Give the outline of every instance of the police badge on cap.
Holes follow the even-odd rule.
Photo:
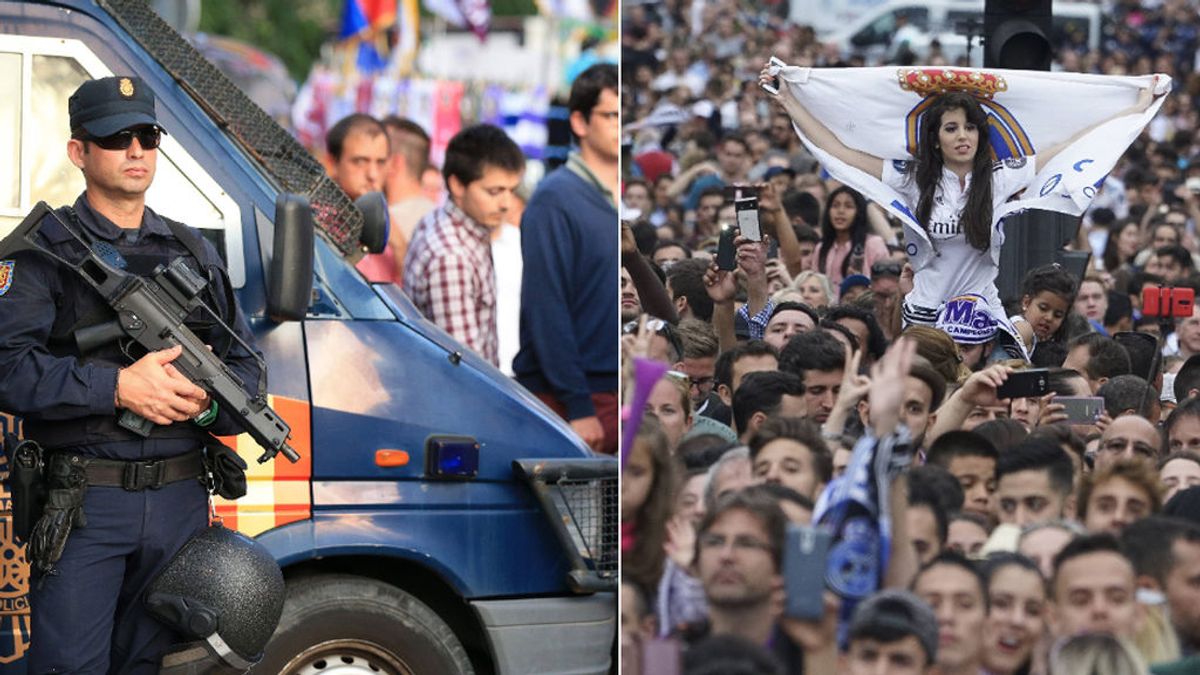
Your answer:
[[[73,136],[88,135],[96,137],[106,137],[132,127],[157,124],[155,109],[155,99],[151,90],[140,78],[129,76],[118,76],[89,81],[82,84],[71,96],[68,103],[71,132]]]

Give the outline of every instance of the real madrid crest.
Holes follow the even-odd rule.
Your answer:
[[[119,93],[126,98],[131,98],[134,94],[134,87],[130,78],[121,78],[119,81]]]

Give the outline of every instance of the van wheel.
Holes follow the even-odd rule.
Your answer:
[[[448,625],[430,608],[407,592],[373,579],[346,575],[329,575],[301,579],[289,583],[282,619],[266,650],[264,658],[251,672],[256,673],[291,675],[408,675],[473,674],[473,667],[463,647]]]

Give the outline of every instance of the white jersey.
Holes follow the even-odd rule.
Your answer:
[[[993,315],[999,318],[1005,317],[995,284],[1000,248],[1004,240],[1002,227],[998,224],[993,232],[990,250],[982,252],[968,244],[959,221],[968,197],[972,176],[968,174],[963,184],[950,169],[943,169],[943,175],[932,205],[927,231],[936,252],[919,261],[914,260],[914,290],[906,297],[906,304],[935,312],[947,299],[970,293],[981,295],[995,310]],[[997,162],[992,173],[993,209],[1028,186],[1035,176],[1035,158],[1031,156]],[[884,163],[882,181],[905,198],[909,211],[915,213],[919,199],[919,190],[911,174],[915,169],[913,163],[899,160]],[[906,238],[922,235],[918,233],[906,233]]]

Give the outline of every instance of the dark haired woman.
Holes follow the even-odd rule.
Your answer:
[[[1131,270],[1134,261],[1140,249],[1142,242],[1140,226],[1136,221],[1129,219],[1115,220],[1109,228],[1102,260],[1105,271],[1114,275],[1122,271],[1127,275]]]
[[[913,291],[906,296],[902,309],[905,324],[934,325],[941,304],[961,294],[976,293],[986,298],[992,317],[1002,324],[1008,324],[995,284],[1002,236],[994,236],[992,224],[995,210],[1031,183],[1038,171],[1058,153],[1107,120],[1095,124],[1063,142],[1031,156],[994,162],[987,146],[987,115],[972,95],[954,91],[938,94],[921,117],[916,157],[911,160],[888,160],[848,147],[797,100],[789,87],[781,87],[778,94],[767,94],[780,103],[806,138],[840,161],[871,176],[899,193],[921,229],[909,233],[909,257],[915,272]],[[1109,119],[1146,111],[1153,101],[1153,85],[1140,91],[1136,104]],[[774,77],[765,67],[760,74],[760,83],[770,85]],[[914,238],[930,242],[926,248],[913,245]]]
[[[854,274],[866,274],[874,263],[888,258],[887,243],[878,235],[870,233],[867,211],[867,203],[860,193],[843,185],[832,192],[826,202],[822,217],[821,240],[815,251],[818,271],[824,273],[836,288],[848,276]]]

